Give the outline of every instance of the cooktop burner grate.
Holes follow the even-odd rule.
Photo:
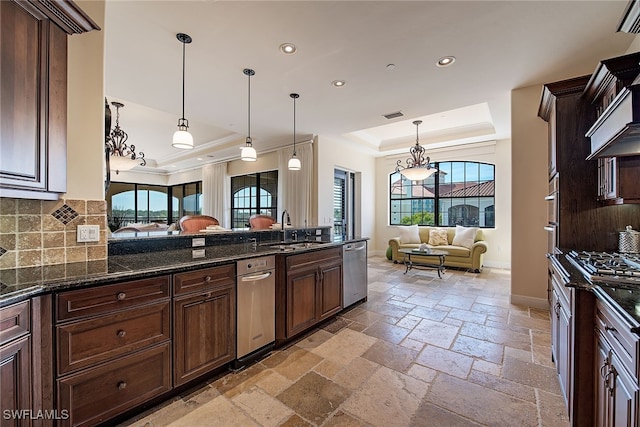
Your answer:
[[[566,256],[573,264],[581,268],[585,271],[591,280],[622,282],[627,282],[636,284],[640,284],[640,254],[624,254],[614,253],[581,251],[583,252],[572,251]]]

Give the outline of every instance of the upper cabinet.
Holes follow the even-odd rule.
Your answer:
[[[35,0],[23,1],[0,1],[0,47],[2,54],[1,74],[0,129],[0,196],[35,199],[56,199],[66,191],[67,84],[67,35],[81,33],[100,28],[77,6],[69,0],[41,2]]]
[[[640,203],[640,188],[637,184],[640,178],[640,52],[604,60],[600,62],[585,89],[585,97],[596,112],[596,117],[586,135],[590,140],[590,152],[587,158],[598,160],[598,199],[607,204]]]

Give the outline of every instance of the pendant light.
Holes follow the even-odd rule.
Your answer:
[[[430,157],[424,157],[425,149],[419,144],[418,135],[418,127],[422,122],[421,120],[417,120],[412,123],[416,126],[416,144],[409,150],[412,157],[407,159],[406,162],[407,166],[403,166],[401,160],[398,160],[395,172],[399,172],[408,179],[414,181],[420,181],[426,179],[437,171],[437,169],[430,166]]]
[[[250,124],[251,116],[250,112],[251,102],[251,97],[250,82],[251,76],[255,75],[255,71],[251,69],[245,68],[243,71],[244,74],[248,76],[248,135],[246,139],[246,145],[243,147],[241,147],[241,160],[246,161],[250,161],[255,162],[257,158],[256,150],[252,147],[252,141],[250,131]]]
[[[290,96],[293,100],[293,153],[291,157],[288,162],[288,170],[301,170],[301,161],[297,158],[296,147],[296,107],[295,109],[296,103],[296,99],[299,98],[299,94],[295,93],[291,93]]]
[[[183,33],[179,33],[175,36],[183,45],[182,72],[183,70],[182,85],[182,116],[178,121],[178,130],[174,133],[173,138],[172,146],[181,149],[193,149],[194,144],[192,135],[188,131],[189,125],[184,113],[185,99],[185,45],[192,42],[192,38],[188,35]]]
[[[120,171],[129,170],[137,166],[145,166],[146,162],[143,151],[136,153],[136,148],[134,144],[127,145],[128,135],[119,125],[120,113],[120,108],[124,108],[124,104],[119,102],[110,103],[116,108],[116,118],[115,127],[109,133],[106,138],[105,144],[105,148],[108,154],[107,156],[108,168],[116,171],[117,175]]]

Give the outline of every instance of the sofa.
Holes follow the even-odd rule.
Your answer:
[[[483,254],[487,252],[488,246],[484,239],[484,235],[481,229],[477,229],[473,242],[468,241],[466,247],[458,244],[453,245],[457,230],[459,231],[465,227],[446,227],[412,226],[417,228],[417,232],[420,242],[415,241],[418,238],[407,238],[407,230],[402,230],[401,236],[390,239],[389,243],[392,259],[394,263],[403,262],[404,255],[397,251],[402,248],[408,248],[415,249],[419,248],[422,243],[426,243],[429,248],[441,250],[448,252],[445,258],[444,266],[456,267],[469,269],[477,273],[481,272],[483,267]],[[430,234],[430,230],[446,230],[446,244],[432,245],[429,244]],[[416,262],[428,262],[427,259],[420,260],[422,257],[412,254],[411,259]]]

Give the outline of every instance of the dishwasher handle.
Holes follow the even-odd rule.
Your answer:
[[[241,281],[246,282],[253,281],[257,281],[265,279],[269,277],[273,274],[272,271],[268,271],[263,273],[254,275],[247,276],[243,276],[241,277]]]
[[[358,245],[346,245],[345,247],[345,251],[357,251],[364,250],[366,247],[366,245],[356,246]]]

